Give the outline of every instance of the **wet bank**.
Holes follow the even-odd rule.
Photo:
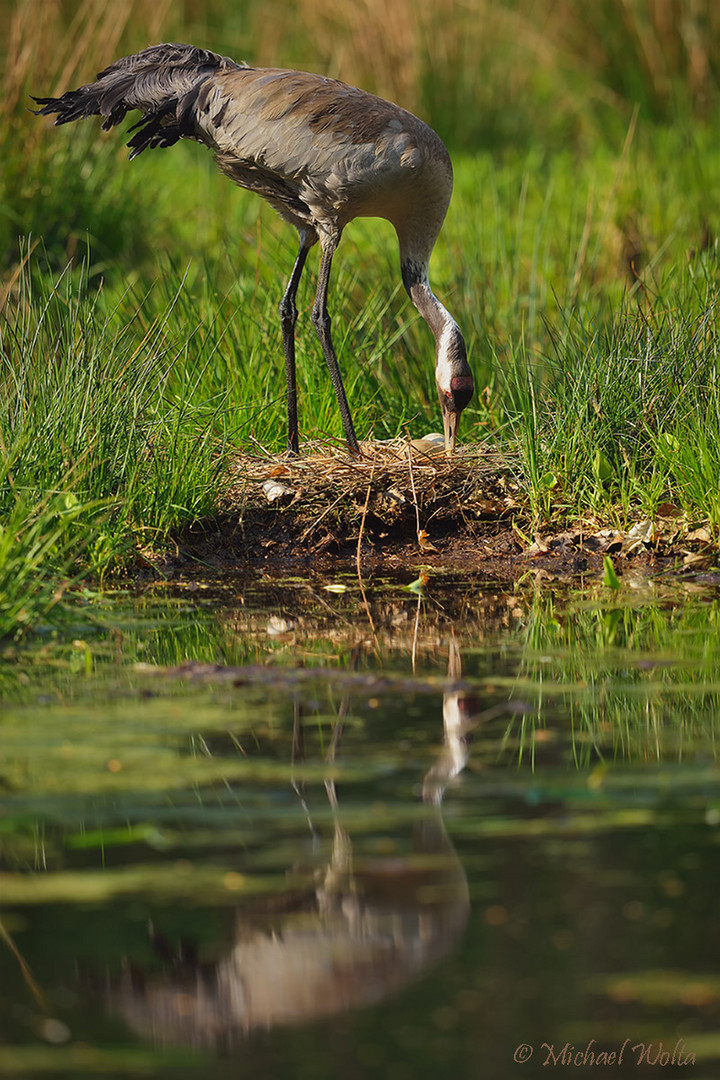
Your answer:
[[[441,572],[466,572],[509,581],[530,574],[581,586],[602,577],[609,557],[618,576],[671,575],[710,582],[720,578],[720,554],[715,534],[706,520],[691,518],[671,502],[661,502],[650,516],[637,508],[616,509],[604,517],[588,513],[579,518],[549,500],[541,516],[532,510],[520,468],[512,455],[501,455],[490,446],[467,447],[449,459],[424,440],[364,444],[361,458],[349,458],[343,450],[322,445],[310,446],[297,460],[281,456],[239,457],[230,463],[217,513],[175,533],[166,544],[136,548],[129,572],[142,576],[155,571],[169,576],[213,570],[242,572],[245,567],[281,573],[354,568],[360,577],[382,577],[420,564]]]

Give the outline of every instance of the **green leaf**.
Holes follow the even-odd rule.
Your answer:
[[[620,589],[621,583],[616,573],[612,559],[606,554],[603,558],[604,571],[603,578],[603,585],[608,588],[615,590]]]
[[[613,479],[614,473],[610,463],[600,448],[598,448],[595,453],[593,464],[593,468],[596,478],[603,484],[607,484]]]

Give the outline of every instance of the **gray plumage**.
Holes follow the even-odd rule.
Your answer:
[[[297,316],[295,296],[309,250],[319,241],[322,253],[317,291],[312,315],[337,396],[349,449],[357,454],[359,449],[331,337],[327,300],[331,261],[345,226],[356,216],[382,217],[391,221],[398,235],[403,282],[413,302],[428,323],[436,339],[436,375],[448,452],[454,448],[459,415],[473,395],[473,382],[460,329],[429,288],[428,262],[447,210],[452,189],[452,166],[445,146],[433,130],[406,110],[357,88],[309,72],[247,67],[207,50],[180,44],[163,44],[116,61],[98,74],[96,82],[55,98],[35,98],[40,115],[56,114],[56,125],[93,115],[104,116],[103,129],[118,125],[129,111],[140,110],[141,118],[130,130],[131,159],[146,150],[170,146],[184,137],[205,143],[214,153],[219,168],[237,184],[262,196],[298,231],[300,250],[280,307],[288,397],[288,450],[298,452],[294,329]]]

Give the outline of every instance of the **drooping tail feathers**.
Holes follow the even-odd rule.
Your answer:
[[[129,130],[136,132],[128,144],[133,158],[147,148],[171,146],[183,136],[190,137],[194,134],[191,116],[200,88],[209,77],[221,70],[240,67],[232,60],[210,51],[183,44],[160,44],[115,61],[97,75],[96,82],[65,93],[59,98],[32,98],[39,106],[36,115],[57,114],[56,126],[96,114],[105,117],[102,127],[105,131],[121,122],[128,111],[138,109],[143,117]]]

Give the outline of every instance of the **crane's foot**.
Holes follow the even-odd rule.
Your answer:
[[[298,432],[294,431],[289,434],[287,443],[285,456],[289,458],[295,458],[299,456],[299,439]]]
[[[362,455],[359,443],[353,427],[351,423],[345,425],[345,433],[348,451],[353,457],[361,457]]]

